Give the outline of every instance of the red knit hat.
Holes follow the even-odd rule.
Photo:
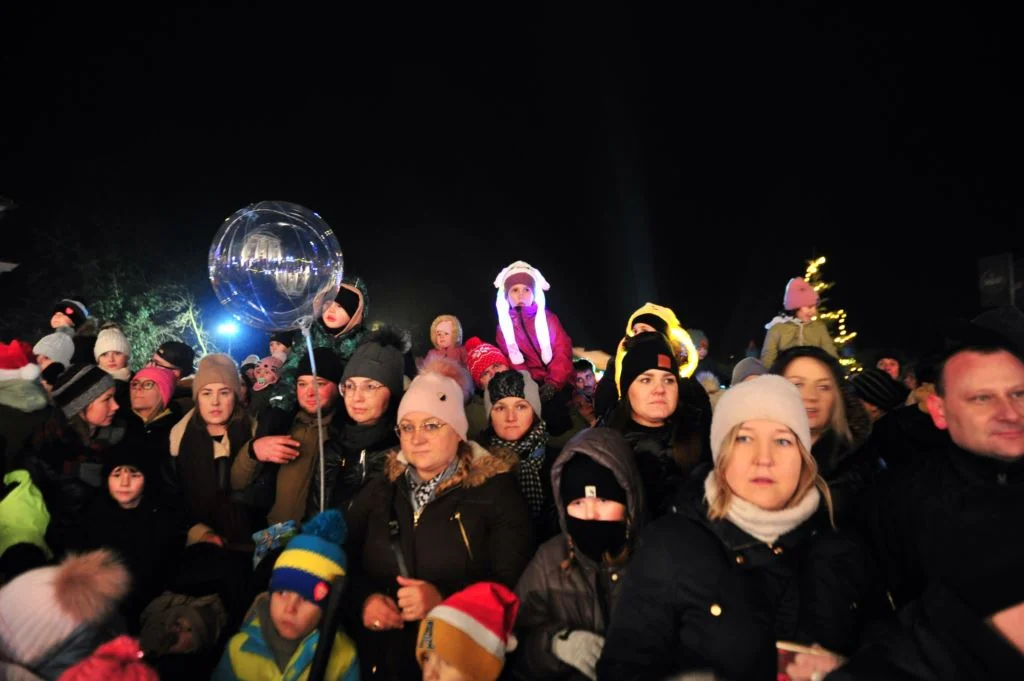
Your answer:
[[[814,289],[807,281],[802,278],[793,278],[788,282],[784,296],[784,309],[788,311],[797,310],[800,308],[817,305],[819,301],[818,293]]]
[[[142,661],[143,654],[136,640],[126,635],[122,635],[102,645],[91,655],[64,671],[57,681],[159,681],[158,673]]]
[[[476,336],[466,341],[465,346],[467,353],[467,365],[472,375],[473,380],[478,388],[482,388],[481,377],[488,368],[496,364],[510,365],[509,359],[494,345],[484,342]]]
[[[0,343],[0,380],[33,380],[41,373],[38,366],[32,363],[33,357],[32,347],[23,341],[13,339],[10,344]]]
[[[452,595],[441,604],[432,609],[420,624],[416,652],[417,659],[421,666],[427,652],[434,652],[473,681],[496,681],[502,670],[506,652],[515,649],[516,639],[511,633],[519,606],[519,599],[506,586],[491,582],[480,582]]]

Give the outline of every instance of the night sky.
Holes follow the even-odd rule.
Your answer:
[[[224,218],[248,203],[271,198],[296,202],[318,211],[338,233],[348,271],[369,283],[373,316],[412,328],[421,352],[431,318],[445,311],[460,316],[469,333],[494,339],[493,278],[506,263],[522,258],[541,268],[553,286],[548,300],[576,343],[612,349],[630,311],[648,299],[674,308],[685,325],[709,332],[713,354],[725,358],[764,336],[763,326],[779,309],[785,282],[813,255],[827,255],[833,306],[844,306],[862,347],[932,348],[942,317],[977,312],[976,256],[1014,250],[1024,257],[1020,226],[1022,52],[1015,18],[991,9],[949,5],[924,10],[737,5],[668,14],[591,10],[409,12],[394,5],[377,15],[331,12],[182,9],[168,4],[131,13],[107,13],[93,5],[73,10],[33,9],[5,17],[0,52],[0,193],[20,206],[1,226],[0,259],[17,261],[23,235],[86,222],[105,238],[150,239],[196,272],[205,268],[210,240]],[[8,282],[0,276],[0,296],[18,295]]]

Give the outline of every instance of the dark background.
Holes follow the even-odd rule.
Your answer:
[[[191,9],[162,4],[117,13],[95,8],[6,10],[0,47],[0,192],[20,206],[1,224],[0,257],[28,268],[59,265],[77,254],[54,247],[42,263],[28,245],[40,234],[78,234],[108,249],[131,248],[188,270],[213,322],[225,316],[202,281],[210,241],[222,219],[248,203],[271,198],[301,203],[321,213],[339,235],[349,273],[362,275],[371,287],[371,315],[410,327],[422,353],[430,320],[438,313],[456,313],[471,334],[494,338],[493,277],[510,261],[522,258],[541,268],[553,286],[548,300],[577,344],[612,349],[630,311],[647,300],[674,307],[685,326],[705,329],[714,354],[724,358],[763,338],[763,326],[779,309],[785,283],[814,255],[826,255],[825,278],[837,281],[830,304],[847,309],[862,351],[885,344],[921,351],[935,346],[942,318],[977,312],[976,256],[1014,250],[1021,256],[1021,52],[1016,17],[988,8],[938,4],[918,9],[737,4],[724,8],[664,12],[507,8],[444,12],[389,7],[378,15],[334,10]],[[17,272],[0,277],[0,299],[21,295]],[[265,354],[262,335],[250,331],[234,349]],[[47,309],[25,326],[45,324]]]

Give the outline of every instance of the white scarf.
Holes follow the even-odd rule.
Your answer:
[[[818,509],[820,502],[820,493],[816,487],[812,487],[795,506],[777,511],[771,511],[763,509],[733,493],[726,516],[728,520],[745,532],[769,545],[773,545],[779,537],[791,531],[809,519]],[[714,482],[715,471],[713,469],[705,480],[705,495],[709,505],[713,504],[718,495],[717,487]]]

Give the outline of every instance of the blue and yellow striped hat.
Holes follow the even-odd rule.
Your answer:
[[[342,547],[348,529],[340,511],[332,509],[318,514],[304,524],[301,533],[293,538],[276,561],[271,578],[270,591],[294,591],[313,604],[323,607],[329,595],[334,578],[347,573],[347,557]]]

